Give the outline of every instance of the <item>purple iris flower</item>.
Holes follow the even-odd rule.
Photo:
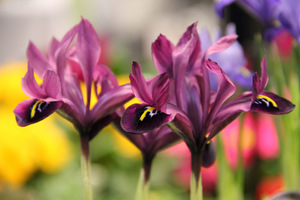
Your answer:
[[[246,89],[252,89],[252,81],[254,73],[246,68],[247,63],[247,59],[244,55],[244,52],[242,47],[238,41],[235,41],[229,48],[225,50],[209,56],[209,58],[213,60],[218,63],[233,82]],[[202,51],[208,49],[212,44],[212,42],[208,32],[204,29],[200,34],[200,38],[202,42],[201,45]],[[214,73],[210,73],[210,83],[211,87],[215,92],[217,89],[217,81],[218,83],[217,77]],[[231,35],[236,34],[235,28],[235,24],[229,23],[226,28],[226,35]],[[222,35],[221,36],[221,31],[218,31],[216,38],[216,40],[220,39]],[[229,58],[236,58],[234,59],[227,59]]]
[[[215,3],[215,9],[217,13],[220,17],[224,17],[224,8],[228,5],[234,2],[236,2],[259,19],[259,20],[263,22],[263,24],[268,25],[272,24],[277,14],[277,9],[280,2],[280,0],[255,0],[257,1],[249,0],[220,0]]]
[[[279,11],[278,18],[284,28],[288,30],[294,37],[297,41],[299,45],[300,43],[300,16],[299,11],[300,7],[300,3],[299,1],[291,0],[282,0],[279,7]]]
[[[86,19],[82,19],[80,23],[72,28],[60,41],[53,39],[51,43],[48,57],[44,56],[36,47],[33,43],[30,42],[27,50],[28,64],[28,70],[22,81],[22,88],[25,94],[32,98],[20,103],[14,110],[17,122],[19,126],[26,126],[37,122],[47,117],[56,111],[72,123],[79,132],[81,137],[91,140],[100,130],[111,122],[114,116],[114,111],[128,100],[133,97],[131,89],[129,85],[119,86],[116,77],[106,66],[98,64],[101,49],[96,32],[90,23]],[[82,94],[80,75],[83,75],[84,83],[86,90],[86,95]],[[40,85],[37,83],[34,76],[34,71],[44,82]],[[91,105],[91,100],[93,94],[97,99],[96,105]],[[82,74],[75,73],[75,68],[79,68]]]
[[[263,91],[268,81],[265,57],[262,63],[262,76],[260,79],[256,73],[253,80],[253,88],[252,92],[246,92],[231,101],[230,97],[236,92],[236,87],[220,66],[215,62],[205,59],[210,55],[223,51],[233,44],[238,36],[232,35],[222,37],[213,44],[202,54],[201,43],[195,23],[191,25],[183,35],[176,46],[169,41],[161,34],[152,46],[152,54],[155,65],[160,74],[148,82],[144,80],[138,66],[134,67],[131,76],[131,81],[134,93],[138,99],[145,104],[139,105],[133,105],[125,110],[121,123],[122,127],[129,132],[142,133],[167,124],[171,130],[177,134],[185,141],[192,155],[192,171],[198,182],[200,171],[200,166],[210,166],[215,160],[215,149],[211,139],[226,126],[239,116],[243,112],[251,111],[250,110],[275,114],[284,114],[294,110],[294,105],[290,102],[272,93]],[[209,72],[215,73],[218,80],[216,93],[211,89]]]
[[[266,28],[265,37],[268,41],[270,41],[278,34],[281,29],[276,23],[277,16],[278,14],[278,10],[280,7],[280,0],[220,0],[215,3],[215,10],[218,15],[223,18],[224,16],[224,8],[230,4],[234,2],[235,2],[259,20],[264,26]]]

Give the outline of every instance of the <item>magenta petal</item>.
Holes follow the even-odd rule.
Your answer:
[[[96,121],[112,113],[118,108],[122,106],[128,101],[133,98],[132,89],[131,91],[130,85],[124,85],[113,89],[100,96],[97,102],[92,109],[89,116],[91,121]]]
[[[121,125],[124,130],[128,132],[135,133],[145,133],[155,129],[164,125],[171,121],[173,118],[172,116],[155,109],[150,111],[149,108],[153,108],[151,106],[143,104],[133,104],[126,109],[121,119]]]
[[[215,116],[213,121],[211,127],[209,138],[210,139],[212,138],[228,125],[235,119],[243,112],[247,112],[250,111],[252,94],[251,92],[245,92],[233,100],[223,105],[219,110]]]
[[[267,70],[266,55],[263,58],[262,62],[261,60],[261,71],[260,86],[258,89],[258,93],[261,93],[264,89],[265,88],[266,88],[269,78]]]
[[[158,109],[164,112],[166,107],[166,103],[168,99],[169,95],[169,82],[168,75],[165,73],[164,73],[157,76],[157,81],[153,80],[154,83],[155,81],[155,84],[152,91],[153,100],[154,104],[153,106]]]
[[[225,36],[221,38],[211,46],[207,49],[203,57],[203,59],[206,59],[207,56],[212,54],[220,52],[226,49],[232,45],[236,40],[237,39],[237,35],[228,35],[230,36]]]
[[[17,105],[17,106],[14,110],[14,114],[15,114],[18,125],[23,127],[37,122],[42,120],[50,115],[54,112],[60,107],[61,107],[62,103],[61,101],[51,102],[47,102],[35,99],[29,99],[24,101]]]
[[[189,66],[193,64],[201,53],[201,50],[199,37],[196,26],[197,26],[197,23],[193,24],[187,28],[187,30],[183,35],[178,44],[175,48],[173,52],[173,74],[175,85],[175,90],[177,101],[177,103],[179,107],[183,107],[183,100],[181,94],[182,87],[183,85],[183,81]]]
[[[76,47],[76,53],[84,78],[85,83],[86,83],[88,95],[88,100],[89,98],[92,81],[94,68],[95,68],[100,56],[100,44],[98,39],[97,34],[93,27],[89,22],[89,21],[83,18],[82,19],[78,28],[78,33]]]
[[[44,55],[42,55],[42,54],[32,42],[30,42],[27,48],[27,56],[28,60],[31,64],[31,65],[34,69],[34,70],[40,78],[42,78],[46,72],[46,71],[51,69],[54,70],[54,67],[50,65],[50,64]]]
[[[132,67],[132,72],[129,77],[130,77],[131,84],[134,95],[142,102],[148,104],[152,105],[154,103],[152,97],[150,93],[150,89],[148,87],[145,79],[141,71],[141,67],[137,62],[133,62]]]
[[[28,70],[21,82],[22,89],[25,94],[33,98],[39,99],[43,99],[47,97],[47,95],[45,92],[37,83],[34,76],[34,71],[32,65],[31,67],[31,63],[28,63]]]
[[[216,113],[222,105],[229,97],[233,95],[236,89],[236,88],[229,78],[217,63],[210,60],[207,60],[205,63],[208,69],[216,74],[218,78],[218,88],[214,103],[213,104],[210,111],[207,121],[207,122],[209,125],[211,121],[214,117]]]
[[[59,78],[55,72],[48,70],[50,71],[47,71],[43,78],[43,84],[42,86],[47,95],[48,96],[53,98],[54,99],[61,99],[61,86]]]
[[[172,70],[172,54],[174,47],[172,43],[164,36],[160,34],[156,41],[152,44],[152,55],[154,63],[155,66],[159,73],[163,73],[166,72],[170,73],[170,70]]]

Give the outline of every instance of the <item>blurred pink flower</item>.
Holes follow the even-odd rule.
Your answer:
[[[258,114],[260,115],[256,115],[255,119],[256,121],[256,125],[255,127],[257,140],[256,141],[256,149],[258,157],[265,160],[266,159],[273,159],[278,157],[279,155],[279,143],[277,135],[277,132],[274,121],[272,116],[265,114]]]

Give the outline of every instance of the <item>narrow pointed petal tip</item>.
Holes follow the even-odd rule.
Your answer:
[[[145,133],[155,129],[171,121],[173,118],[172,116],[162,112],[148,105],[142,104],[133,104],[126,109],[121,119],[121,125],[124,130],[131,133]]]
[[[294,110],[295,106],[295,105],[288,100],[273,93],[263,91],[261,94],[256,97],[251,106],[251,110],[254,111],[266,113],[276,115],[280,115],[289,113]]]
[[[24,101],[17,105],[17,106],[13,111],[16,117],[17,124],[22,127],[38,122],[44,119],[50,115],[63,105],[61,101],[47,102],[36,99],[29,99]]]

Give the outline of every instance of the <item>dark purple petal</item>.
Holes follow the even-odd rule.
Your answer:
[[[141,71],[141,67],[137,62],[133,62],[132,67],[132,72],[129,77],[130,78],[132,90],[135,96],[143,103],[153,105],[154,103],[150,92],[152,91],[148,88],[148,87],[145,79]]]
[[[259,95],[258,95],[254,101],[251,106],[251,110],[254,111],[272,114],[275,115],[287,114],[293,110],[294,110],[295,107],[296,106],[286,99],[279,96],[273,93],[264,91]]]
[[[252,92],[245,92],[233,100],[223,105],[216,114],[213,120],[211,127],[211,129],[207,130],[211,133],[210,134],[208,139],[211,139],[217,134],[224,128],[228,125],[235,119],[243,112],[247,112],[250,110],[252,101],[251,100],[252,96]]]
[[[156,41],[152,44],[152,55],[154,63],[155,66],[159,73],[161,73],[168,72],[171,76],[172,72],[172,54],[174,47],[172,43],[164,36],[160,34]]]
[[[87,102],[90,102],[90,95],[92,83],[93,75],[94,68],[95,68],[100,56],[100,44],[98,39],[97,34],[93,27],[89,22],[88,20],[82,18],[81,22],[79,24],[78,29],[78,33],[76,47],[76,53],[83,75],[87,90]]]
[[[14,113],[16,117],[16,120],[19,126],[26,126],[37,122],[42,120],[50,115],[54,112],[60,107],[61,107],[62,103],[61,101],[47,102],[41,100],[35,99],[29,99],[24,101],[17,105],[18,106],[14,109]]]
[[[128,132],[137,133],[145,133],[155,129],[169,122],[173,119],[172,115],[169,115],[162,112],[149,105],[141,104],[133,104],[126,109],[122,117],[121,121],[121,125],[124,130]]]
[[[49,70],[54,70],[56,69],[52,66],[51,65],[45,56],[43,55],[42,54],[32,42],[30,42],[27,48],[27,55],[28,61],[34,69],[34,70],[40,78],[42,78],[48,69]]]
[[[205,144],[204,149],[202,155],[202,159],[201,166],[205,167],[209,167],[210,166],[215,162],[216,158],[216,148],[213,142],[209,141],[209,142]]]

